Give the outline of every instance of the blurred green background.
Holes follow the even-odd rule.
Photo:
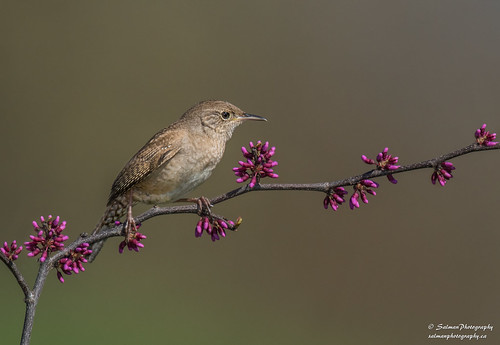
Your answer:
[[[266,123],[249,123],[237,129],[214,176],[191,196],[214,196],[237,187],[231,169],[240,158],[239,148],[250,140],[268,140],[277,147],[279,182],[315,182],[336,180],[369,170],[359,156],[374,156],[386,146],[406,164],[437,156],[472,143],[475,129],[487,122],[489,129],[500,133],[500,2],[496,1],[327,1],[88,1],[0,2],[0,91],[2,179],[1,218],[5,220],[0,240],[24,242],[32,231],[31,221],[49,213],[67,219],[70,238],[92,230],[103,212],[111,183],[124,164],[154,133],[177,119],[185,110],[202,99],[223,99],[270,120]],[[194,239],[195,215],[176,215],[156,218],[144,224],[145,250],[118,255],[118,239],[109,240],[100,258],[82,273],[59,284],[53,271],[47,282],[37,312],[32,344],[368,344],[423,344],[430,342],[428,324],[489,324],[500,328],[499,224],[499,151],[466,155],[453,161],[457,168],[454,179],[444,187],[430,185],[431,170],[399,175],[396,187],[383,178],[377,196],[354,212],[345,205],[337,212],[322,209],[323,195],[305,192],[251,193],[215,207],[215,212],[231,218],[244,217],[241,230],[214,244],[206,237]],[[0,329],[2,344],[15,344],[19,340],[24,312],[23,295],[5,266],[1,268]],[[35,280],[35,261],[23,255],[17,262],[31,283]],[[500,330],[495,328],[481,344],[499,344]]]

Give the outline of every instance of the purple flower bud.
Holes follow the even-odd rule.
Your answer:
[[[219,225],[223,228],[227,229],[228,227],[227,223],[222,220],[219,220],[217,221]]]
[[[123,240],[119,245],[119,253],[122,254],[123,252],[124,247],[125,249],[126,244],[125,240],[124,242]]]
[[[359,208],[360,206],[358,201],[359,195],[359,194],[357,191],[351,196],[350,201],[350,207],[353,211],[354,208]]]
[[[452,178],[452,175],[447,172],[446,170],[442,169],[440,170],[439,170],[441,174],[445,179],[449,179]]]
[[[202,219],[200,219],[197,224],[196,227],[195,233],[195,237],[200,237],[202,234],[203,230],[202,226],[203,222],[202,224]]]
[[[394,178],[392,174],[388,174],[387,177],[390,182],[394,184],[397,184],[398,181]]]
[[[361,191],[360,193],[361,199],[364,203],[368,203],[368,200],[366,195],[364,191]]]
[[[376,192],[370,189],[365,189],[366,193],[368,193],[374,196],[376,196]]]
[[[375,182],[371,180],[362,180],[360,183],[367,187],[377,188],[379,185]]]
[[[264,152],[266,152],[268,150],[269,146],[269,142],[266,141],[266,142],[263,146],[261,151]]]
[[[206,231],[208,234],[212,234],[213,228],[211,223],[209,221]]]
[[[278,165],[278,162],[276,161],[271,161],[262,165],[265,166],[263,167],[270,168]]]
[[[246,175],[242,176],[243,177],[237,179],[236,181],[239,183],[241,183],[247,180],[249,177],[248,175]]]
[[[274,147],[272,147],[270,151],[266,154],[266,158],[269,159],[273,156],[274,156],[276,148]]]
[[[346,201],[340,196],[336,194],[332,194],[334,195],[332,196],[334,200],[335,201],[339,204],[343,203],[344,202]]]
[[[339,206],[337,202],[335,202],[337,201],[333,199],[329,199],[329,203],[332,209],[335,211],[337,210]]]
[[[254,175],[252,178],[250,184],[249,182],[249,187],[252,188],[256,185],[257,181],[257,175]]]
[[[455,170],[455,166],[454,168],[453,163],[449,162],[442,162],[441,165],[444,169],[451,170]]]
[[[361,157],[363,161],[367,164],[375,164],[375,161],[372,159],[367,158],[367,156],[363,155]]]

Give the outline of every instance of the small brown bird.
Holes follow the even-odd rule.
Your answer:
[[[207,199],[203,197],[192,199],[180,199],[186,194],[205,181],[210,175],[223,156],[226,142],[230,139],[235,128],[247,120],[267,120],[263,117],[246,113],[237,107],[225,101],[202,101],[184,113],[180,119],[157,133],[135,154],[118,175],[113,183],[105,212],[93,233],[97,233],[102,229],[112,227],[114,223],[127,213],[127,222],[126,229],[127,233],[136,228],[132,215],[132,206],[139,202],[150,204],[155,204],[179,201],[193,201],[198,203],[198,207],[210,206]],[[88,260],[93,261],[102,247],[104,241],[95,243],[92,247],[93,252]]]

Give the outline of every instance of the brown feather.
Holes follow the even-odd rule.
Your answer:
[[[126,193],[135,185],[141,182],[155,170],[164,164],[168,164],[168,161],[174,157],[179,152],[180,148],[178,137],[164,134],[171,127],[168,127],[159,132],[152,138],[132,157],[119,174],[113,183],[108,201],[108,206],[118,197]]]

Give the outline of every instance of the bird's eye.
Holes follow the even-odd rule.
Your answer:
[[[221,116],[224,120],[228,120],[231,116],[232,115],[228,112],[223,112],[222,111]]]

